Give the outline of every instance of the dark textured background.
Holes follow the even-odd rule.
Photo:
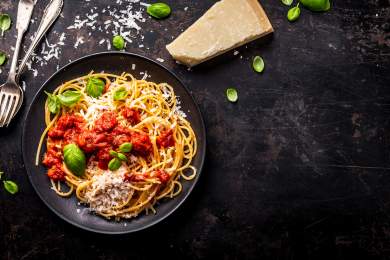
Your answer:
[[[277,0],[261,1],[275,29],[274,35],[239,49],[240,55],[227,54],[221,58],[190,71],[174,63],[163,46],[186,28],[216,1],[169,0],[174,13],[169,19],[157,22],[148,18],[144,25],[145,43],[150,49],[138,49],[136,43],[128,45],[127,50],[153,58],[162,57],[167,61],[163,63],[178,74],[192,92],[203,113],[207,128],[208,146],[207,163],[199,183],[187,202],[167,220],[145,231],[125,236],[104,236],[77,229],[58,218],[40,201],[27,179],[21,157],[21,134],[26,105],[14,125],[6,130],[0,130],[0,169],[19,184],[20,191],[15,197],[0,189],[0,256],[4,259],[87,259],[173,258],[188,259],[209,257],[231,259],[387,259],[390,255],[390,36],[390,0],[335,0],[331,11],[323,14],[313,13],[303,10],[300,20],[291,25],[285,18],[287,8]],[[64,49],[60,66],[79,57],[106,49],[97,45],[97,33],[76,50],[72,47]],[[65,0],[64,15],[53,27],[58,33],[72,23],[75,12],[81,14],[90,8],[79,0]],[[38,69],[40,76],[33,78],[31,72],[25,73],[24,79],[27,83],[26,104],[30,103],[33,95],[40,86],[55,70],[57,63]],[[261,75],[255,74],[250,67],[251,58],[259,53],[266,61],[266,71]],[[233,105],[225,100],[225,89],[232,86],[239,90],[239,102]],[[14,44],[15,26],[0,42],[0,48],[10,53],[10,46]],[[16,15],[16,0],[1,0],[0,11]],[[40,15],[47,1],[40,0],[34,12],[35,17]],[[0,76],[1,82],[5,80],[9,64]],[[109,1],[95,0],[95,4],[104,5]],[[35,23],[30,31],[37,29]],[[188,12],[182,11],[188,5]],[[81,30],[74,33],[86,33]]]

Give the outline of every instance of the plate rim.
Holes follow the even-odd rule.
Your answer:
[[[76,59],[63,66],[55,72],[42,84],[34,95],[31,102],[28,106],[26,113],[23,119],[21,144],[24,167],[31,185],[40,199],[49,209],[66,222],[81,229],[91,232],[100,234],[117,235],[134,233],[151,227],[161,222],[167,218],[172,214],[186,201],[198,182],[204,167],[206,155],[207,139],[205,122],[199,106],[195,101],[194,97],[186,86],[175,73],[163,65],[146,56],[131,52],[115,51],[105,51],[86,55]],[[63,215],[48,203],[39,192],[37,187],[33,184],[32,177],[27,168],[27,156],[24,149],[26,137],[26,123],[33,105],[36,100],[42,92],[44,87],[55,77],[69,67],[86,59],[106,55],[118,55],[131,56],[143,59],[153,63],[173,76],[182,86],[185,92],[190,96],[192,101],[195,106],[197,112],[200,116],[200,121],[201,131],[204,137],[204,147],[198,152],[201,152],[200,165],[197,175],[188,191],[180,201],[170,210],[160,218],[149,223],[141,226],[132,230],[120,231],[105,231],[99,230],[85,226],[69,219]]]

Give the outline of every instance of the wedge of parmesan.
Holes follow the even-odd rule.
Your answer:
[[[273,32],[272,26],[262,7],[257,0],[222,0],[213,5],[207,12],[170,44],[166,46],[170,54],[178,61],[191,67],[208,60],[216,56]]]

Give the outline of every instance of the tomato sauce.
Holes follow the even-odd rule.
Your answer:
[[[81,149],[87,153],[92,153],[99,149],[105,148],[105,147],[109,146],[111,139],[108,135],[101,133],[97,133],[93,131],[86,130],[79,134],[76,141],[78,145]]]
[[[48,177],[54,180],[64,180],[65,174],[62,169],[63,159],[62,150],[65,145],[69,143],[76,143],[86,154],[90,158],[97,161],[99,169],[107,170],[109,161],[113,158],[109,155],[110,150],[115,150],[124,143],[129,142],[133,145],[132,153],[142,156],[148,156],[152,151],[152,144],[149,135],[143,132],[136,132],[119,125],[117,119],[117,113],[109,111],[104,113],[95,121],[93,130],[87,129],[84,119],[80,116],[69,114],[61,116],[53,128],[49,131],[48,135],[50,139],[50,144],[43,160],[43,164],[49,168]],[[121,110],[122,115],[132,124],[136,124],[140,122],[140,114],[136,109],[125,108]]]
[[[64,181],[65,179],[65,174],[61,167],[55,166],[49,169],[47,174],[49,178],[55,181]]]
[[[64,143],[67,144],[73,142],[74,139],[77,134],[81,132],[85,125],[85,123],[84,119],[80,116],[65,114],[65,115],[61,116],[58,120],[55,127],[48,132],[48,136],[53,139],[62,139],[66,142]]]
[[[150,177],[148,173],[142,174],[126,173],[124,177],[124,181],[131,182],[140,182],[145,181],[146,178]],[[165,185],[170,179],[170,175],[163,170],[160,169],[155,171],[150,175],[157,177],[162,184]]]
[[[125,106],[122,110],[121,114],[122,114],[124,118],[126,118],[128,122],[132,125],[135,125],[141,122],[141,118],[140,114],[138,110],[126,107]]]
[[[129,182],[141,182],[145,181],[145,180],[148,176],[145,174],[140,174],[126,173],[124,176],[124,181]]]
[[[62,152],[57,148],[54,147],[50,149],[49,148],[44,157],[43,163],[46,167],[50,168],[54,166],[61,166],[62,164]]]
[[[162,184],[166,184],[170,179],[170,175],[165,171],[160,169],[155,171],[155,176],[159,179]]]
[[[168,129],[170,130],[163,131],[157,138],[156,142],[159,148],[160,147],[165,147],[163,148],[171,147],[175,145],[175,141],[173,136],[173,132],[172,129]]]
[[[107,132],[111,130],[118,124],[117,117],[116,113],[112,112],[106,112],[102,114],[100,118],[95,121],[95,125],[94,130],[101,133],[103,132]]]
[[[56,123],[55,127],[51,129],[48,133],[49,138],[51,138],[51,144],[48,148],[43,160],[44,165],[49,168],[48,174],[49,178],[56,181],[59,180],[65,180],[65,174],[62,168],[62,164],[63,160],[62,155],[62,147],[67,144],[75,142],[75,140],[85,126],[85,121],[81,116],[66,114],[61,116]]]
[[[146,156],[152,152],[152,144],[148,134],[141,132],[132,132],[131,135],[131,140],[133,147],[133,149],[134,153],[142,156]]]
[[[112,159],[109,153],[112,148],[113,147],[108,146],[101,149],[97,152],[96,156],[98,160],[98,167],[103,170],[107,170],[108,168],[109,161]]]

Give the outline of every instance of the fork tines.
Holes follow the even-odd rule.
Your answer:
[[[9,93],[5,93],[2,91],[0,91],[0,127],[8,126],[14,114],[19,102],[19,95]]]

